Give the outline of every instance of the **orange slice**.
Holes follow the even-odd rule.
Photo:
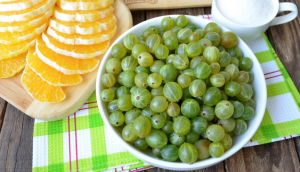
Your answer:
[[[49,26],[60,32],[70,34],[80,34],[84,35],[98,33],[104,30],[108,30],[108,28],[111,28],[116,25],[116,19],[114,15],[112,14],[108,16],[97,21],[91,22],[69,22],[58,20],[60,19],[52,18],[50,19]]]
[[[91,72],[96,69],[100,61],[94,58],[88,59],[78,59],[68,56],[63,55],[56,53],[47,47],[47,46],[40,36],[37,40],[36,46],[36,50],[37,54],[42,61],[50,66],[63,73],[66,74],[70,75],[75,74],[83,74]]]
[[[48,25],[49,24],[45,23],[43,24],[37,28],[33,28],[23,32],[0,32],[0,43],[3,44],[14,44],[19,42],[22,41],[34,38],[36,37],[46,30]]]
[[[49,11],[49,9],[53,7],[56,1],[57,0],[44,0],[44,1],[24,10],[14,11],[4,12],[0,12],[0,21],[3,22],[7,22],[22,21],[31,20],[40,15],[48,11]]]
[[[0,2],[14,2],[19,0],[0,0]]]
[[[49,48],[53,51],[59,54],[66,55],[64,56],[69,56],[80,59],[84,59],[93,58],[101,55],[105,53],[109,47],[110,43],[110,41],[109,40],[98,44],[88,45],[70,45],[62,43],[56,40],[52,37],[47,34],[48,33],[43,33],[42,36],[43,41],[44,41],[48,48]]]
[[[54,17],[60,20],[65,21],[90,22],[96,21],[108,16],[112,14],[114,10],[112,6],[107,7],[102,9],[97,10],[79,11],[69,11],[63,10],[60,8],[56,6],[54,12]]]
[[[60,8],[64,10],[74,11],[79,10],[95,10],[107,7],[113,4],[114,2],[114,0],[58,0],[58,2],[57,3]]]
[[[19,42],[19,43],[7,45],[5,44],[0,44],[0,60],[10,58],[17,56],[22,53],[26,52],[27,51],[29,47],[31,47],[35,45],[35,38],[28,40]]]
[[[26,54],[28,53],[24,53],[17,56],[15,57],[2,60],[0,60],[0,78],[8,78],[13,76],[20,72],[24,67],[26,64]]]
[[[14,11],[23,10],[29,8],[34,5],[35,5],[43,1],[44,0],[17,0],[19,1],[5,2],[0,2],[0,11]]]
[[[35,51],[35,49],[34,47],[29,49],[27,57],[27,63],[33,71],[37,74],[44,80],[50,84],[56,86],[67,86],[76,85],[82,82],[82,78],[81,76],[77,74],[73,75],[66,75],[49,66],[42,61],[37,55]]]
[[[52,103],[59,102],[65,99],[66,96],[63,91],[61,87],[51,85],[45,81],[38,75],[27,65],[23,73],[21,78],[21,82],[25,90],[36,100],[40,102],[47,102]]]
[[[56,30],[51,27],[48,27],[47,32],[48,34],[57,40],[63,43],[73,45],[86,45],[97,44],[108,40],[114,36],[117,30],[117,28],[115,25],[114,27],[102,32],[94,34],[83,35],[79,34],[68,34],[60,32]]]
[[[36,27],[40,26],[42,24],[47,22],[50,17],[51,17],[53,13],[53,9],[51,8],[50,10],[45,13],[38,16],[37,16],[31,20],[22,21],[16,22],[0,22],[0,32],[22,32],[33,28]]]

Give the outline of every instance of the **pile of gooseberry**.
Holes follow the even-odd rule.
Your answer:
[[[233,32],[221,32],[221,28],[215,23],[211,22],[202,29],[190,22],[186,16],[180,15],[174,20],[169,17],[162,18],[161,27],[150,26],[140,35],[129,34],[124,37],[123,42],[115,44],[111,50],[111,57],[106,61],[105,66],[106,73],[101,78],[101,83],[105,88],[100,94],[102,101],[107,102],[107,108],[109,113],[109,121],[111,125],[122,128],[122,138],[140,150],[151,149],[155,157],[168,161],[181,161],[189,164],[212,157],[219,157],[232,147],[232,136],[241,135],[247,131],[247,121],[253,117],[256,104],[253,99],[254,90],[251,84],[255,75],[250,70],[253,64],[250,58],[246,57],[238,46],[238,38]]]

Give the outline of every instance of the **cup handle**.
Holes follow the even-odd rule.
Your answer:
[[[277,25],[289,22],[296,18],[298,14],[298,10],[297,6],[293,3],[287,2],[281,2],[283,3],[279,3],[279,9],[278,13],[285,11],[290,11],[292,12],[283,16],[277,17],[271,22],[271,26]]]

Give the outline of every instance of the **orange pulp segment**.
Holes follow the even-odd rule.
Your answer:
[[[68,22],[60,20],[56,18],[51,18],[49,24],[49,26],[60,32],[70,34],[80,34],[84,35],[98,33],[102,32],[104,30],[108,30],[108,28],[114,28],[112,27],[116,25],[116,19],[114,15],[112,13],[111,15],[93,22]]]
[[[79,10],[95,10],[107,7],[113,4],[114,2],[114,0],[58,0],[58,2],[57,3],[60,8],[64,10],[74,11]]]
[[[18,42],[20,43],[12,44],[8,44],[10,45],[4,44],[0,44],[0,60],[10,58],[17,56],[22,53],[26,52],[27,51],[29,47],[31,47],[35,45],[35,38],[29,40]]]
[[[44,1],[24,10],[14,11],[4,12],[0,12],[0,21],[3,22],[9,22],[20,21],[31,20],[35,18],[37,16],[44,13],[54,6],[56,2],[56,0],[44,0]]]
[[[117,30],[117,26],[116,25],[112,28],[108,28],[110,29],[103,31],[99,33],[93,34],[84,35],[78,34],[68,34],[60,32],[56,30],[51,27],[48,27],[47,32],[48,34],[57,40],[63,43],[73,45],[86,45],[97,44],[108,40],[112,38],[115,34]]]
[[[78,59],[68,56],[63,55],[56,53],[49,48],[47,46],[40,36],[37,40],[36,46],[36,50],[37,54],[42,61],[52,67],[59,71],[63,72],[62,73],[70,75],[75,74],[83,74],[91,72],[96,69],[100,61],[95,58],[87,59]]]
[[[42,36],[43,41],[44,41],[48,48],[49,48],[53,51],[59,54],[66,55],[64,56],[69,56],[80,59],[84,59],[93,58],[101,55],[105,53],[109,47],[110,43],[110,41],[109,40],[98,44],[88,45],[70,45],[62,43],[56,40],[52,37],[46,33],[43,33]]]
[[[26,64],[26,54],[28,53],[23,53],[18,56],[11,58],[0,60],[0,78],[8,78],[13,76],[20,72],[24,67]]]
[[[22,32],[33,28],[41,25],[44,23],[48,22],[48,19],[52,16],[53,12],[53,11],[52,7],[50,10],[45,13],[42,14],[30,20],[23,21],[11,22],[0,22],[0,32]]]
[[[34,5],[35,5],[43,1],[44,0],[17,0],[19,1],[5,2],[0,2],[0,11],[14,11],[23,10],[29,8]]]
[[[0,32],[0,43],[3,44],[14,44],[19,42],[22,41],[34,38],[41,34],[43,32],[47,29],[48,23],[43,23],[42,25],[37,28],[33,28],[23,32]]]
[[[52,103],[59,102],[65,99],[66,96],[63,91],[61,87],[57,86],[51,85],[45,81],[38,75],[27,65],[23,73],[21,78],[21,82],[25,90],[27,90],[30,95],[36,100],[40,102],[47,102]]]
[[[54,17],[58,19],[63,21],[84,22],[91,22],[99,20],[102,18],[104,18],[112,14],[114,10],[112,6],[107,7],[102,9],[96,10],[78,11],[67,11],[62,9],[57,6],[56,5],[54,12]]]
[[[37,74],[44,80],[50,84],[56,86],[67,86],[76,85],[82,82],[82,78],[81,76],[77,74],[71,75],[67,75],[60,72],[44,63],[37,55],[34,47],[33,47],[29,49],[27,57],[27,63],[33,71]]]

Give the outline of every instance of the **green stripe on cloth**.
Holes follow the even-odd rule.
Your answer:
[[[48,123],[48,135],[54,134],[63,133],[63,121],[61,120],[57,121],[56,121]]]
[[[45,166],[41,167],[34,167],[32,170],[32,172],[48,172],[48,166]]]
[[[258,129],[252,138],[253,142],[254,141],[264,140],[265,138],[264,139],[263,134],[261,128],[262,127],[258,128]]]
[[[263,119],[261,123],[261,127],[262,126],[273,124],[271,117],[268,111],[268,109],[266,109]]]
[[[151,168],[154,166],[150,166],[144,163],[143,161],[139,160],[139,163],[131,165],[130,164],[130,169],[133,169],[142,168],[141,170],[143,170],[143,168],[148,168],[150,167]]]
[[[89,118],[88,116],[84,116],[82,117],[77,117],[76,119],[77,127],[76,125],[77,129],[78,130],[89,129],[90,127]]]
[[[34,137],[47,135],[48,133],[48,122],[39,122],[41,123],[36,123],[34,126],[33,138]]]
[[[93,156],[92,158],[93,170],[106,170],[108,167],[107,159],[107,155],[102,155],[98,156]]]
[[[292,78],[288,78],[287,81],[287,82],[291,89],[292,94],[294,97],[298,105],[299,107],[300,105],[300,94],[297,93],[299,93],[292,80],[290,79]]]
[[[270,143],[272,142],[272,139],[264,139],[266,140],[262,140],[258,141],[259,146],[260,145]]]
[[[274,60],[273,56],[272,58],[272,53],[269,51],[265,51],[263,52],[255,53],[255,55],[257,58],[259,62],[259,63],[263,63],[268,62]]]
[[[300,119],[296,120],[294,120],[292,121],[286,122],[275,124],[274,125],[279,135],[283,136],[287,136],[292,135],[296,133],[300,133],[300,129],[299,122],[300,124]]]
[[[86,159],[82,159],[78,160],[78,165],[80,170],[81,169],[83,171],[92,171],[93,169],[93,163],[91,158],[84,158]]]
[[[53,134],[48,136],[48,161],[49,165],[55,165],[60,166],[60,165],[63,161],[63,134],[59,133],[60,134]],[[63,168],[63,163],[62,166]]]
[[[286,83],[288,88],[292,94],[293,97],[298,106],[299,110],[300,108],[300,95],[291,78],[287,71],[283,65],[275,51],[267,37],[264,35],[263,34],[266,43],[268,44],[270,50],[268,51],[272,52],[272,54],[275,60],[283,75],[285,79],[285,83]],[[275,58],[276,57],[278,58]]]
[[[132,161],[136,162],[140,160],[138,159],[134,156],[128,152],[119,152],[121,153],[116,153],[107,155],[108,165],[111,166],[117,166],[119,164],[130,164]]]
[[[290,92],[289,88],[287,87],[286,82],[278,82],[280,83],[270,84],[272,85],[267,85],[267,97],[269,97],[267,98],[276,96]]]
[[[60,164],[53,164],[48,166],[48,171],[63,171],[64,169],[64,164],[62,163],[58,163]]]
[[[107,159],[107,155],[100,155],[102,156],[98,156],[92,157],[93,169],[94,170],[107,170],[109,166],[108,167]]]
[[[278,138],[279,136],[274,125],[275,124],[271,124],[269,125],[262,126],[259,128],[261,128],[263,135],[265,139],[271,139]]]
[[[89,115],[89,120],[90,128],[92,128],[104,126],[104,123],[100,115],[99,115],[100,113],[96,114],[93,114]]]
[[[91,139],[92,155],[93,156],[97,156],[106,155],[106,145],[105,138],[104,127],[99,127],[97,128],[92,128],[90,129]]]

